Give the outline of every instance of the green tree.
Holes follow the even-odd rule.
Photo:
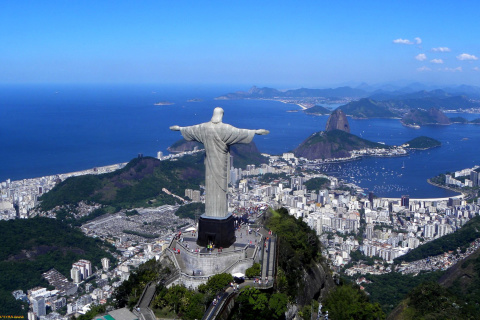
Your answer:
[[[269,294],[261,291],[253,287],[247,286],[242,289],[236,301],[237,305],[237,312],[234,318],[245,320],[256,319],[260,320],[265,319],[284,319],[284,315],[287,309],[288,298],[286,294],[280,293]]]
[[[435,282],[424,282],[413,290],[408,294],[406,314],[410,316],[413,319],[466,319],[471,318],[465,315],[462,315],[462,311],[456,298],[443,287]]]
[[[252,278],[260,276],[261,272],[261,265],[258,263],[254,263],[253,266],[247,269],[246,268],[245,275],[248,278]]]
[[[266,293],[263,293],[259,290],[253,287],[248,286],[243,288],[240,294],[237,299],[237,303],[239,304],[239,309],[240,319],[250,320],[259,319],[269,319],[268,298]]]
[[[287,307],[288,299],[287,295],[282,293],[275,293],[273,294],[272,294],[269,300],[269,308],[274,319],[278,319],[283,318],[286,311],[287,311]]]
[[[201,293],[206,294],[204,299],[207,306],[212,302],[214,297],[232,282],[233,282],[233,276],[227,273],[218,274],[213,276],[204,284],[199,285],[198,290]]]
[[[313,178],[305,182],[305,187],[306,185],[307,190],[319,190],[328,188],[330,185],[330,181],[328,178],[320,177],[316,177],[318,178]]]
[[[186,218],[195,219],[195,215],[197,212],[201,214],[205,212],[205,204],[203,203],[189,203],[189,204],[181,206],[174,214],[181,218]]]
[[[349,285],[343,285],[330,292],[325,301],[325,309],[329,311],[329,314],[332,319],[338,319],[367,320],[385,319],[385,315],[378,303],[373,304],[369,303],[366,295],[357,288],[355,288]]]
[[[282,271],[286,281],[286,287],[283,282],[279,289],[293,299],[297,295],[298,289],[303,283],[298,280],[303,278],[302,274],[305,267],[309,266],[320,258],[320,243],[316,234],[302,219],[298,219],[288,214],[288,210],[283,207],[276,211],[270,211],[270,217],[268,218],[267,225],[278,237],[280,244],[278,248],[279,266]]]

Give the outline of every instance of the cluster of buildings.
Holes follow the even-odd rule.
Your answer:
[[[87,279],[88,277],[92,275],[92,265],[90,261],[81,259],[83,260],[76,261],[72,266],[71,273],[71,277],[74,282],[75,283],[79,283],[83,280]]]
[[[187,197],[193,201],[191,202],[200,202],[201,200],[201,194],[200,190],[186,189],[185,190],[185,197]]]
[[[366,148],[358,150],[354,150],[351,152],[352,156],[352,158],[355,158],[365,156],[379,156],[383,157],[388,156],[404,156],[408,155],[408,153],[404,146],[392,146],[394,147],[384,148],[385,149],[379,148]]]
[[[28,314],[29,320],[66,320],[75,314],[76,316],[87,313],[92,306],[106,304],[108,299],[112,298],[114,291],[126,278],[121,276],[124,272],[120,270],[129,269],[129,265],[124,261],[117,267],[110,269],[110,260],[107,258],[102,258],[102,268],[93,273],[91,261],[85,260],[79,260],[72,265],[71,280],[68,279],[54,268],[42,274],[42,275],[55,290],[49,290],[43,287],[36,287],[29,290],[25,293],[21,290],[17,290],[12,293],[15,299],[29,302],[31,308]],[[143,262],[137,262],[137,266]]]
[[[431,199],[411,199],[408,195],[397,199],[377,198],[371,193],[367,195],[355,185],[344,184],[333,177],[329,177],[313,171],[318,161],[309,161],[302,158],[298,159],[291,153],[286,153],[281,156],[269,156],[269,164],[264,164],[259,167],[251,165],[244,170],[231,167],[231,182],[235,183],[230,192],[229,204],[231,208],[253,206],[263,203],[271,207],[285,206],[292,215],[302,219],[317,233],[325,247],[324,254],[331,260],[332,267],[339,270],[354,263],[351,257],[352,250],[361,252],[363,256],[378,259],[379,263],[392,263],[394,259],[400,257],[409,251],[428,241],[441,237],[457,230],[473,217],[480,214],[480,202],[469,204],[460,196],[451,198]],[[313,178],[326,178],[330,183],[320,190],[308,190],[304,183]],[[267,173],[288,174],[287,178],[280,178],[268,184],[259,183],[259,176]],[[477,167],[458,172],[456,176],[475,175]],[[357,272],[364,273],[371,272],[371,265],[360,269],[357,264],[353,269]],[[300,177],[293,174],[298,167],[305,169]],[[376,270],[388,272],[390,268],[381,268],[377,266]]]
[[[453,185],[460,188],[467,187],[476,187],[480,186],[480,166],[476,166],[469,169],[465,169],[460,171],[456,171],[453,175],[449,174],[445,175],[445,183],[448,187],[448,185]]]
[[[64,174],[60,174],[36,178],[13,181],[9,179],[0,183],[0,220],[7,220],[19,218],[28,218],[31,212],[38,204],[38,198],[45,193],[52,189],[58,183],[70,177],[91,174],[101,174],[111,172],[124,167],[127,163],[122,163],[101,167],[97,167],[92,169]]]
[[[411,199],[408,195],[398,199],[377,198],[373,193],[364,194],[362,189],[352,184],[346,184],[333,177],[326,176],[315,169],[319,162],[295,157],[293,153],[285,153],[280,156],[268,156],[269,162],[260,166],[248,165],[244,171],[230,164],[230,183],[228,200],[229,210],[233,212],[244,212],[241,208],[286,207],[292,215],[303,219],[317,234],[324,246],[323,255],[329,259],[332,268],[338,271],[343,270],[348,274],[382,273],[391,271],[389,266],[383,266],[422,244],[457,230],[473,217],[480,214],[480,202],[467,204],[462,197],[439,199]],[[63,319],[55,310],[66,307],[66,315],[85,313],[92,305],[105,303],[112,296],[114,289],[130,276],[130,271],[152,258],[158,259],[170,242],[174,231],[179,226],[193,225],[192,219],[180,219],[174,214],[178,206],[137,209],[139,214],[129,216],[122,212],[102,217],[84,224],[81,228],[86,235],[103,239],[113,244],[120,252],[116,265],[111,265],[108,259],[102,259],[102,268],[94,272],[89,261],[81,260],[73,264],[70,275],[71,282],[54,269],[43,275],[57,289],[52,292],[40,287],[30,290],[27,295],[15,290],[13,294],[18,299],[28,299],[31,303],[33,315],[42,320]],[[0,209],[16,203],[27,210],[21,217],[28,217],[27,199],[37,199],[40,194],[52,188],[58,180],[66,179],[65,174],[42,178],[2,183]],[[441,264],[444,268],[455,259],[448,255],[426,261],[401,265],[409,272],[429,270]],[[185,196],[195,202],[203,201],[204,197],[201,190],[185,189]],[[326,183],[319,189],[308,190],[307,181],[321,177]],[[360,254],[378,261],[377,265],[366,265],[355,259]],[[472,184],[477,173],[476,167],[459,173],[457,177],[470,175]],[[158,153],[159,160],[174,160],[184,154],[168,156]],[[43,311],[47,305],[54,311],[47,316]],[[266,174],[270,174],[271,180],[262,182]],[[124,165],[108,166],[111,171]],[[92,286],[90,279],[95,279],[96,287]],[[151,234],[155,237],[145,237],[141,234]],[[2,214],[11,209],[0,210]],[[87,169],[84,174],[93,172]],[[30,190],[30,197],[25,191]]]

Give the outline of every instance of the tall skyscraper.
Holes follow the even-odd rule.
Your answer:
[[[46,307],[45,300],[43,296],[39,297],[35,297],[32,302],[32,304],[33,312],[35,313],[37,317],[44,316],[46,315]]]
[[[374,193],[373,192],[369,192],[369,194],[368,198],[371,205],[371,208],[373,208]]]
[[[427,238],[433,238],[435,231],[435,225],[431,224],[428,224],[424,226],[424,236]]]
[[[80,283],[82,279],[81,273],[80,269],[74,266],[71,270],[71,277],[74,283]]]
[[[404,208],[409,208],[409,195],[402,195],[401,200],[401,206],[406,207]]]
[[[471,170],[470,176],[470,180],[471,180],[474,187],[479,186],[479,172],[478,172],[474,170],[472,172]]]
[[[78,269],[79,270],[81,275],[79,283],[82,280],[87,278],[92,275],[92,267],[91,262],[87,260],[81,259],[72,265],[71,276],[74,281],[75,281],[73,268],[74,269]]]
[[[368,224],[366,227],[366,236],[368,240],[371,240],[373,236],[373,234],[374,226],[372,224]]]

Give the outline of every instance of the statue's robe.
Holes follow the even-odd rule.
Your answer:
[[[251,142],[255,134],[255,130],[243,129],[236,128],[228,124],[208,122],[202,124],[186,127],[181,127],[180,131],[183,137],[189,141],[197,141],[203,143],[206,151],[205,164],[206,169],[205,198],[205,216],[214,217],[222,218],[228,216],[227,196],[229,168],[230,145],[240,143],[246,144]]]

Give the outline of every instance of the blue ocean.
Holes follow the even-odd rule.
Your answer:
[[[214,107],[220,106],[226,110],[223,121],[238,127],[254,129],[264,128],[271,131],[268,136],[256,136],[254,140],[261,152],[272,154],[280,154],[291,150],[313,133],[324,129],[328,117],[308,115],[302,112],[286,112],[293,110],[300,110],[299,106],[272,101],[242,100],[213,100],[219,95],[249,88],[196,86],[114,85],[2,85],[0,89],[0,181],[22,179],[75,171],[122,162],[126,162],[140,154],[154,156],[181,138],[181,134],[168,130],[171,125],[191,125],[209,121]],[[348,119],[353,133],[369,140],[397,145],[421,135],[432,137],[443,142],[441,147],[424,151],[415,151],[406,157],[392,158],[366,158],[353,162],[324,166],[326,172],[357,184],[379,196],[392,197],[408,194],[413,198],[442,197],[452,196],[453,192],[428,185],[426,179],[441,173],[480,165],[480,126],[455,124],[448,126],[425,126],[420,129],[406,128],[396,119],[380,119],[362,120]],[[468,119],[476,119],[480,115],[464,114],[456,114],[447,116],[462,116]],[[167,100],[173,105],[153,105]]]

